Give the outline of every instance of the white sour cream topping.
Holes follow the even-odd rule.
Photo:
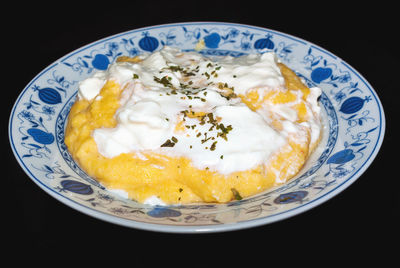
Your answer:
[[[238,98],[226,98],[221,93],[221,84],[233,88],[236,94],[244,94],[249,90],[256,88],[284,88],[284,80],[277,65],[275,55],[271,53],[244,56],[239,58],[223,57],[211,60],[193,52],[185,52],[166,46],[162,50],[149,55],[142,56],[143,61],[136,63],[121,62],[112,64],[106,72],[100,72],[80,83],[78,98],[90,100],[95,99],[107,79],[114,79],[124,90],[121,95],[120,106],[115,115],[118,125],[114,128],[97,128],[92,134],[101,155],[111,158],[123,153],[142,153],[148,151],[176,157],[184,156],[190,159],[195,167],[217,171],[224,174],[251,169],[266,162],[270,156],[286,143],[286,134],[297,129],[289,121],[287,131],[277,132],[269,125],[264,115],[251,110]],[[316,105],[314,112],[319,114],[316,101],[320,93],[316,88],[310,95],[310,103]],[[192,111],[209,114],[201,120],[188,116]],[[281,111],[291,122],[295,115],[284,106]],[[177,124],[181,124],[181,130],[176,129]]]
[[[151,196],[144,201],[143,204],[149,205],[152,206],[166,206],[166,205],[161,199],[156,196],[153,195]]]

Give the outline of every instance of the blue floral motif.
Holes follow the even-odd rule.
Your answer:
[[[179,42],[177,42],[177,35],[175,29],[171,29],[173,30],[170,30],[166,33],[163,32],[159,34],[159,37],[163,39],[165,40],[160,40],[161,45],[164,46],[179,46],[182,44]]]
[[[145,32],[143,32],[143,37],[140,39],[138,44],[141,49],[148,52],[152,52],[156,50],[158,48],[159,44],[159,43],[158,39],[152,36],[151,37],[147,31]]]
[[[250,31],[249,30],[241,31],[233,27],[229,27],[221,30],[217,28],[207,29],[196,28],[191,30],[183,26],[182,28],[186,41],[193,41],[194,45],[201,39],[204,41],[206,48],[213,49],[221,49],[225,46],[234,45],[234,48],[249,53],[263,53],[268,51],[272,51],[278,54],[282,58],[287,59],[288,54],[292,53],[294,44],[285,44],[285,42],[281,42],[277,45],[272,41],[273,37],[273,33],[269,33],[263,37],[256,39],[257,34]]]
[[[343,164],[348,162],[354,159],[355,157],[354,153],[352,149],[344,149],[334,154],[328,159],[327,164]]]
[[[34,168],[39,171],[44,172],[46,178],[51,180],[57,178],[72,178],[72,176],[67,174],[61,167],[61,166],[57,161],[53,164],[55,165],[42,164],[44,165],[40,167],[37,167],[33,165],[33,169]]]
[[[61,96],[55,89],[51,88],[44,88],[40,89],[39,87],[35,86],[33,87],[34,91],[39,91],[38,96],[41,101],[47,104],[53,105],[58,104],[62,102]]]
[[[338,91],[334,91],[338,88],[331,89],[331,94],[333,94],[333,98],[340,104],[338,111],[345,115],[340,118],[347,123],[346,132],[343,132],[345,136],[351,139],[344,141],[344,149],[336,152],[327,160],[327,164],[329,167],[329,171],[324,176],[326,177],[331,174],[335,178],[341,178],[355,171],[359,160],[363,158],[364,152],[367,148],[367,144],[370,144],[369,134],[375,131],[377,126],[365,131],[361,131],[360,128],[370,122],[375,122],[374,118],[370,116],[370,111],[366,109],[364,104],[372,100],[371,95],[363,96],[352,96],[346,99],[347,96],[357,93],[363,93],[363,91],[358,88],[358,83],[351,82]],[[353,133],[353,129],[358,132]]]
[[[190,40],[195,39],[195,42],[191,42],[194,44],[199,40],[201,36],[201,32],[200,28],[196,28],[193,30],[188,30],[187,27],[183,26],[182,25],[182,29],[184,33],[185,41],[192,41]]]
[[[329,170],[324,176],[326,177],[332,173],[332,177],[339,178],[351,173],[356,169],[357,161],[363,158],[364,154],[363,152],[367,147],[371,140],[368,137],[370,133],[376,131],[377,127],[365,131],[360,132],[355,135],[351,135],[352,140],[351,142],[345,141],[344,144],[345,149],[339,151],[334,154],[328,159],[327,163],[329,166]]]
[[[351,79],[350,75],[348,71],[343,72],[337,68],[337,65],[333,63],[329,63],[327,59],[325,59],[321,56],[317,56],[313,54],[313,50],[310,46],[306,55],[304,56],[303,61],[304,64],[309,65],[305,68],[311,70],[311,79],[314,83],[319,84],[324,83],[329,84],[335,87],[338,87],[338,84],[346,83],[350,81]],[[334,73],[334,71],[338,71],[339,74]]]
[[[303,202],[303,200],[308,194],[308,192],[303,190],[299,191],[290,192],[282,194],[281,194],[276,198],[274,199],[274,203],[279,204],[285,204],[295,202]]]
[[[36,142],[44,145],[48,145],[53,143],[54,142],[54,138],[53,134],[47,132],[37,128],[32,127],[27,130],[27,132]]]
[[[348,86],[344,87],[341,89],[337,91],[335,90],[338,88],[335,88],[329,92],[334,96],[334,100],[340,103],[345,99],[347,98],[347,96],[358,92],[360,93],[364,92],[359,88],[358,87],[358,82],[355,83],[351,82],[350,82]]]
[[[54,114],[56,113],[55,106],[63,102],[59,91],[65,92],[65,90],[57,87],[57,90],[53,88],[47,87],[42,88],[33,84],[32,89],[34,93],[30,95],[28,101],[24,103],[25,109],[20,112],[17,116],[20,120],[21,124],[19,131],[22,135],[21,142],[21,146],[27,149],[27,153],[23,154],[22,158],[33,157],[40,158],[44,157],[48,158],[51,151],[49,147],[55,140],[54,136],[47,128],[44,123],[46,121],[51,121]],[[45,118],[41,115],[47,116]]]
[[[332,73],[332,69],[328,67],[318,67],[314,69],[313,70],[311,74],[311,78],[313,81],[314,82],[318,84],[327,79],[331,77]],[[324,61],[324,66],[326,66],[326,61]]]
[[[92,66],[97,69],[100,70],[105,70],[107,69],[110,62],[107,56],[103,54],[96,54],[91,62]]]
[[[18,117],[23,125],[19,128],[19,131],[22,135],[21,142],[21,146],[27,149],[29,151],[23,155],[22,154],[22,158],[31,157],[35,157],[40,158],[45,157],[49,158],[48,154],[52,151],[47,147],[54,142],[54,135],[48,131],[44,124],[44,120],[43,117],[36,118],[36,116],[28,110],[29,109],[35,106],[32,105],[39,105],[39,103],[34,102],[31,100],[27,105],[27,110],[21,111],[18,115]]]
[[[255,35],[256,34],[252,33],[248,30],[241,32],[241,36],[240,40],[239,45],[235,46],[235,48],[239,48],[244,51],[248,51],[251,50],[252,46],[252,42]]]
[[[32,95],[31,95],[28,102],[24,103],[24,106],[25,104],[27,110],[31,110],[30,109],[34,110],[34,111],[48,116],[48,119],[46,120],[51,120],[53,114],[54,115],[55,114],[55,110],[54,107],[46,105],[42,105],[40,102],[33,100]],[[26,119],[28,119],[28,117],[32,118],[33,116],[34,115],[27,111],[23,111],[22,113],[22,117]]]
[[[137,37],[135,36],[133,37],[128,39],[124,38],[121,39],[121,43],[123,44],[125,50],[130,57],[137,56],[140,52],[140,51],[135,45],[135,44],[133,40]]]
[[[87,184],[82,183],[82,182],[75,180],[62,180],[60,183],[62,187],[63,188],[59,188],[59,191],[68,191],[79,194],[84,195],[91,195],[93,192],[93,190],[91,186]]]
[[[341,112],[347,114],[352,114],[357,112],[363,108],[364,102],[367,102],[371,100],[371,96],[366,96],[365,98],[361,98],[356,96],[357,97],[351,97],[345,100],[342,104],[339,110]]]
[[[49,85],[55,85],[54,87],[59,91],[64,93],[64,97],[66,97],[67,93],[66,89],[67,90],[69,89],[77,83],[76,81],[72,81],[72,82],[65,79],[65,76],[56,74],[56,71],[53,71],[52,74],[52,78],[48,79],[47,81]]]
[[[346,133],[347,135],[351,130],[352,128],[356,127],[361,126],[369,122],[375,122],[375,120],[374,118],[369,116],[370,112],[369,110],[364,110],[360,115],[358,114],[354,114],[348,117],[341,116],[341,118],[347,121],[347,125],[348,125]]]
[[[219,34],[214,32],[209,34],[204,37],[205,46],[209,48],[218,48],[219,44],[221,40],[221,38]]]
[[[199,53],[205,56],[228,56],[237,57],[245,55],[247,55],[247,53],[240,52],[227,50],[223,50],[217,49],[219,50],[211,49],[204,49],[198,52]],[[185,50],[188,51],[194,51],[192,50]]]
[[[306,179],[300,184],[299,185],[299,189],[308,189],[308,191],[313,191],[317,193],[317,194],[323,191],[329,187],[331,187],[336,184],[337,184],[337,180],[334,178],[329,178],[316,176],[312,176],[307,179]]]
[[[181,212],[169,208],[156,206],[156,207],[149,211],[147,214],[148,215],[152,217],[158,218],[171,217],[177,217],[181,216]]]
[[[72,63],[63,60],[63,64],[67,66],[72,68],[72,70],[81,74],[86,70],[86,73],[89,74],[94,70],[105,70],[108,68],[109,64],[113,62],[116,58],[122,55],[122,52],[119,51],[120,49],[118,42],[108,42],[110,43],[105,43],[103,48],[93,50],[90,54],[85,55],[77,57],[76,62]]]
[[[255,41],[254,46],[254,48],[258,50],[262,50],[266,49],[270,50],[274,49],[275,45],[273,41],[271,40],[273,36],[271,35],[273,34],[267,34],[265,38],[261,38]]]
[[[55,114],[55,110],[54,107],[46,106],[48,105],[43,105],[42,108],[42,113],[48,115],[49,117],[50,119],[51,117],[51,116]]]

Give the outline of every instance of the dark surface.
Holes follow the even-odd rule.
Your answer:
[[[82,8],[66,1],[27,5],[23,3],[3,9],[2,26],[3,66],[7,68],[2,78],[2,134],[4,153],[2,169],[6,171],[2,189],[2,243],[5,247],[1,252],[1,264],[6,266],[71,267],[117,267],[121,266],[194,267],[252,267],[257,266],[282,267],[387,267],[398,266],[399,232],[399,199],[398,144],[394,130],[399,119],[395,115],[395,109],[399,99],[398,43],[395,39],[398,33],[398,15],[393,14],[397,7],[378,4],[352,7],[347,3],[319,2],[319,6],[303,3],[292,6],[285,2],[277,4],[268,3],[265,7],[246,1],[227,3],[221,2],[141,2],[119,3],[111,1]],[[169,234],[136,230],[115,225],[89,217],[58,202],[35,185],[18,165],[11,151],[7,137],[7,124],[12,105],[21,91],[35,75],[58,58],[86,44],[107,36],[136,28],[166,23],[187,21],[219,21],[243,23],[282,31],[315,43],[343,59],[361,73],[375,89],[384,106],[387,122],[386,133],[383,145],[374,162],[358,180],[339,195],[319,206],[300,215],[275,223],[246,230],[214,234],[188,235]]]

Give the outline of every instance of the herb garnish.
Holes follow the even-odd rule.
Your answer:
[[[170,140],[169,139],[159,147],[174,147],[175,145],[175,143],[174,143]]]
[[[207,83],[207,87],[202,88],[197,85],[191,79],[184,79],[179,81],[179,85],[174,85],[172,82],[174,76],[170,72],[179,72],[184,77],[194,76],[194,75],[199,74],[200,68],[199,64],[195,68],[176,65],[172,65],[160,70],[160,73],[167,74],[162,77],[153,76],[154,81],[170,89],[166,94],[168,95],[175,94],[181,94],[186,95],[179,98],[184,99],[193,100],[197,99],[202,102],[206,102],[207,90],[206,92],[208,86],[213,85],[219,88],[217,92],[224,98],[228,99],[238,97],[234,92],[234,88],[229,86],[227,83],[214,83],[212,80]],[[206,145],[205,149],[213,151],[216,150],[217,143],[217,139],[221,138],[227,141],[228,139],[228,133],[233,129],[231,125],[226,126],[222,123],[220,123],[220,118],[216,119],[213,112],[198,114],[192,110],[192,106],[190,105],[188,110],[180,111],[183,115],[183,121],[186,121],[186,117],[194,118],[199,120],[199,125],[209,124],[208,131],[196,133],[196,137],[200,139],[201,143]],[[208,80],[219,75],[216,72],[222,68],[218,64],[209,62],[206,66],[209,69],[200,74]],[[175,137],[171,137],[160,146],[163,147],[174,147],[178,141]],[[196,128],[196,124],[186,124],[185,127],[192,130]],[[135,74],[133,74],[135,80],[139,77]],[[222,154],[219,158],[223,159]],[[198,94],[203,91],[202,95]],[[191,144],[189,148],[193,148]]]
[[[162,69],[168,69],[172,71],[172,72],[176,72],[181,71],[179,72],[183,71],[183,68],[181,66],[178,65],[174,66],[170,66]]]
[[[155,76],[154,77],[153,76],[154,80],[154,81],[161,84],[165,87],[171,88],[172,89],[176,89],[172,84],[171,82],[172,78],[173,77],[167,76],[163,76],[161,79]]]
[[[205,144],[209,141],[213,141],[211,145],[204,148],[209,149],[212,151],[216,150],[217,142],[219,141],[215,140],[219,137],[227,141],[229,132],[233,129],[232,125],[225,126],[223,123],[220,123],[220,118],[215,118],[212,112],[201,115],[197,115],[193,110],[184,110],[179,113],[183,114],[183,121],[185,121],[185,117],[195,118],[199,120],[199,125],[203,125],[207,124],[211,125],[208,130],[208,132],[197,132],[196,137],[200,139],[201,144]],[[195,124],[193,125],[184,125],[188,129],[195,129],[197,125]],[[212,132],[214,129],[218,131]],[[211,137],[210,134],[211,133]]]
[[[212,151],[214,151],[216,147],[217,141],[214,141],[211,146],[210,149]]]
[[[218,137],[222,137],[223,139],[227,141],[227,137],[226,135],[233,129],[231,125],[228,125],[226,128],[222,123],[217,125],[217,129],[219,129],[222,131],[217,134]]]
[[[239,193],[235,188],[231,188],[231,190],[235,199],[237,200],[241,200],[243,199],[241,195]]]
[[[160,147],[174,147],[175,145],[178,141],[178,139],[176,137],[172,136],[172,138],[167,140],[167,141],[163,143]]]

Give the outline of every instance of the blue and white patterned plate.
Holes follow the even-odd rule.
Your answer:
[[[160,25],[133,30],[106,38],[83,47],[61,58],[42,71],[23,89],[12,110],[9,123],[9,139],[16,158],[23,169],[34,182],[50,195],[71,207],[88,215],[110,222],[134,228],[167,232],[215,232],[246,228],[274,222],[300,213],[316,206],[338,194],[361,176],[376,156],[383,140],[385,125],[383,109],[376,93],[365,79],[347,63],[331,53],[307,41],[279,32],[263,28],[238,24],[205,22]],[[104,70],[120,55],[132,56],[161,49],[164,44],[190,51],[200,42],[204,42],[205,48],[200,52],[206,55],[227,55],[238,56],[250,53],[261,53],[273,50],[283,62],[293,69],[311,86],[319,86],[324,91],[319,101],[322,108],[325,127],[322,141],[298,176],[286,184],[249,198],[224,204],[199,204],[164,207],[153,207],[122,198],[106,189],[80,169],[69,153],[64,143],[64,131],[69,110],[75,99],[79,82],[99,70]]]

